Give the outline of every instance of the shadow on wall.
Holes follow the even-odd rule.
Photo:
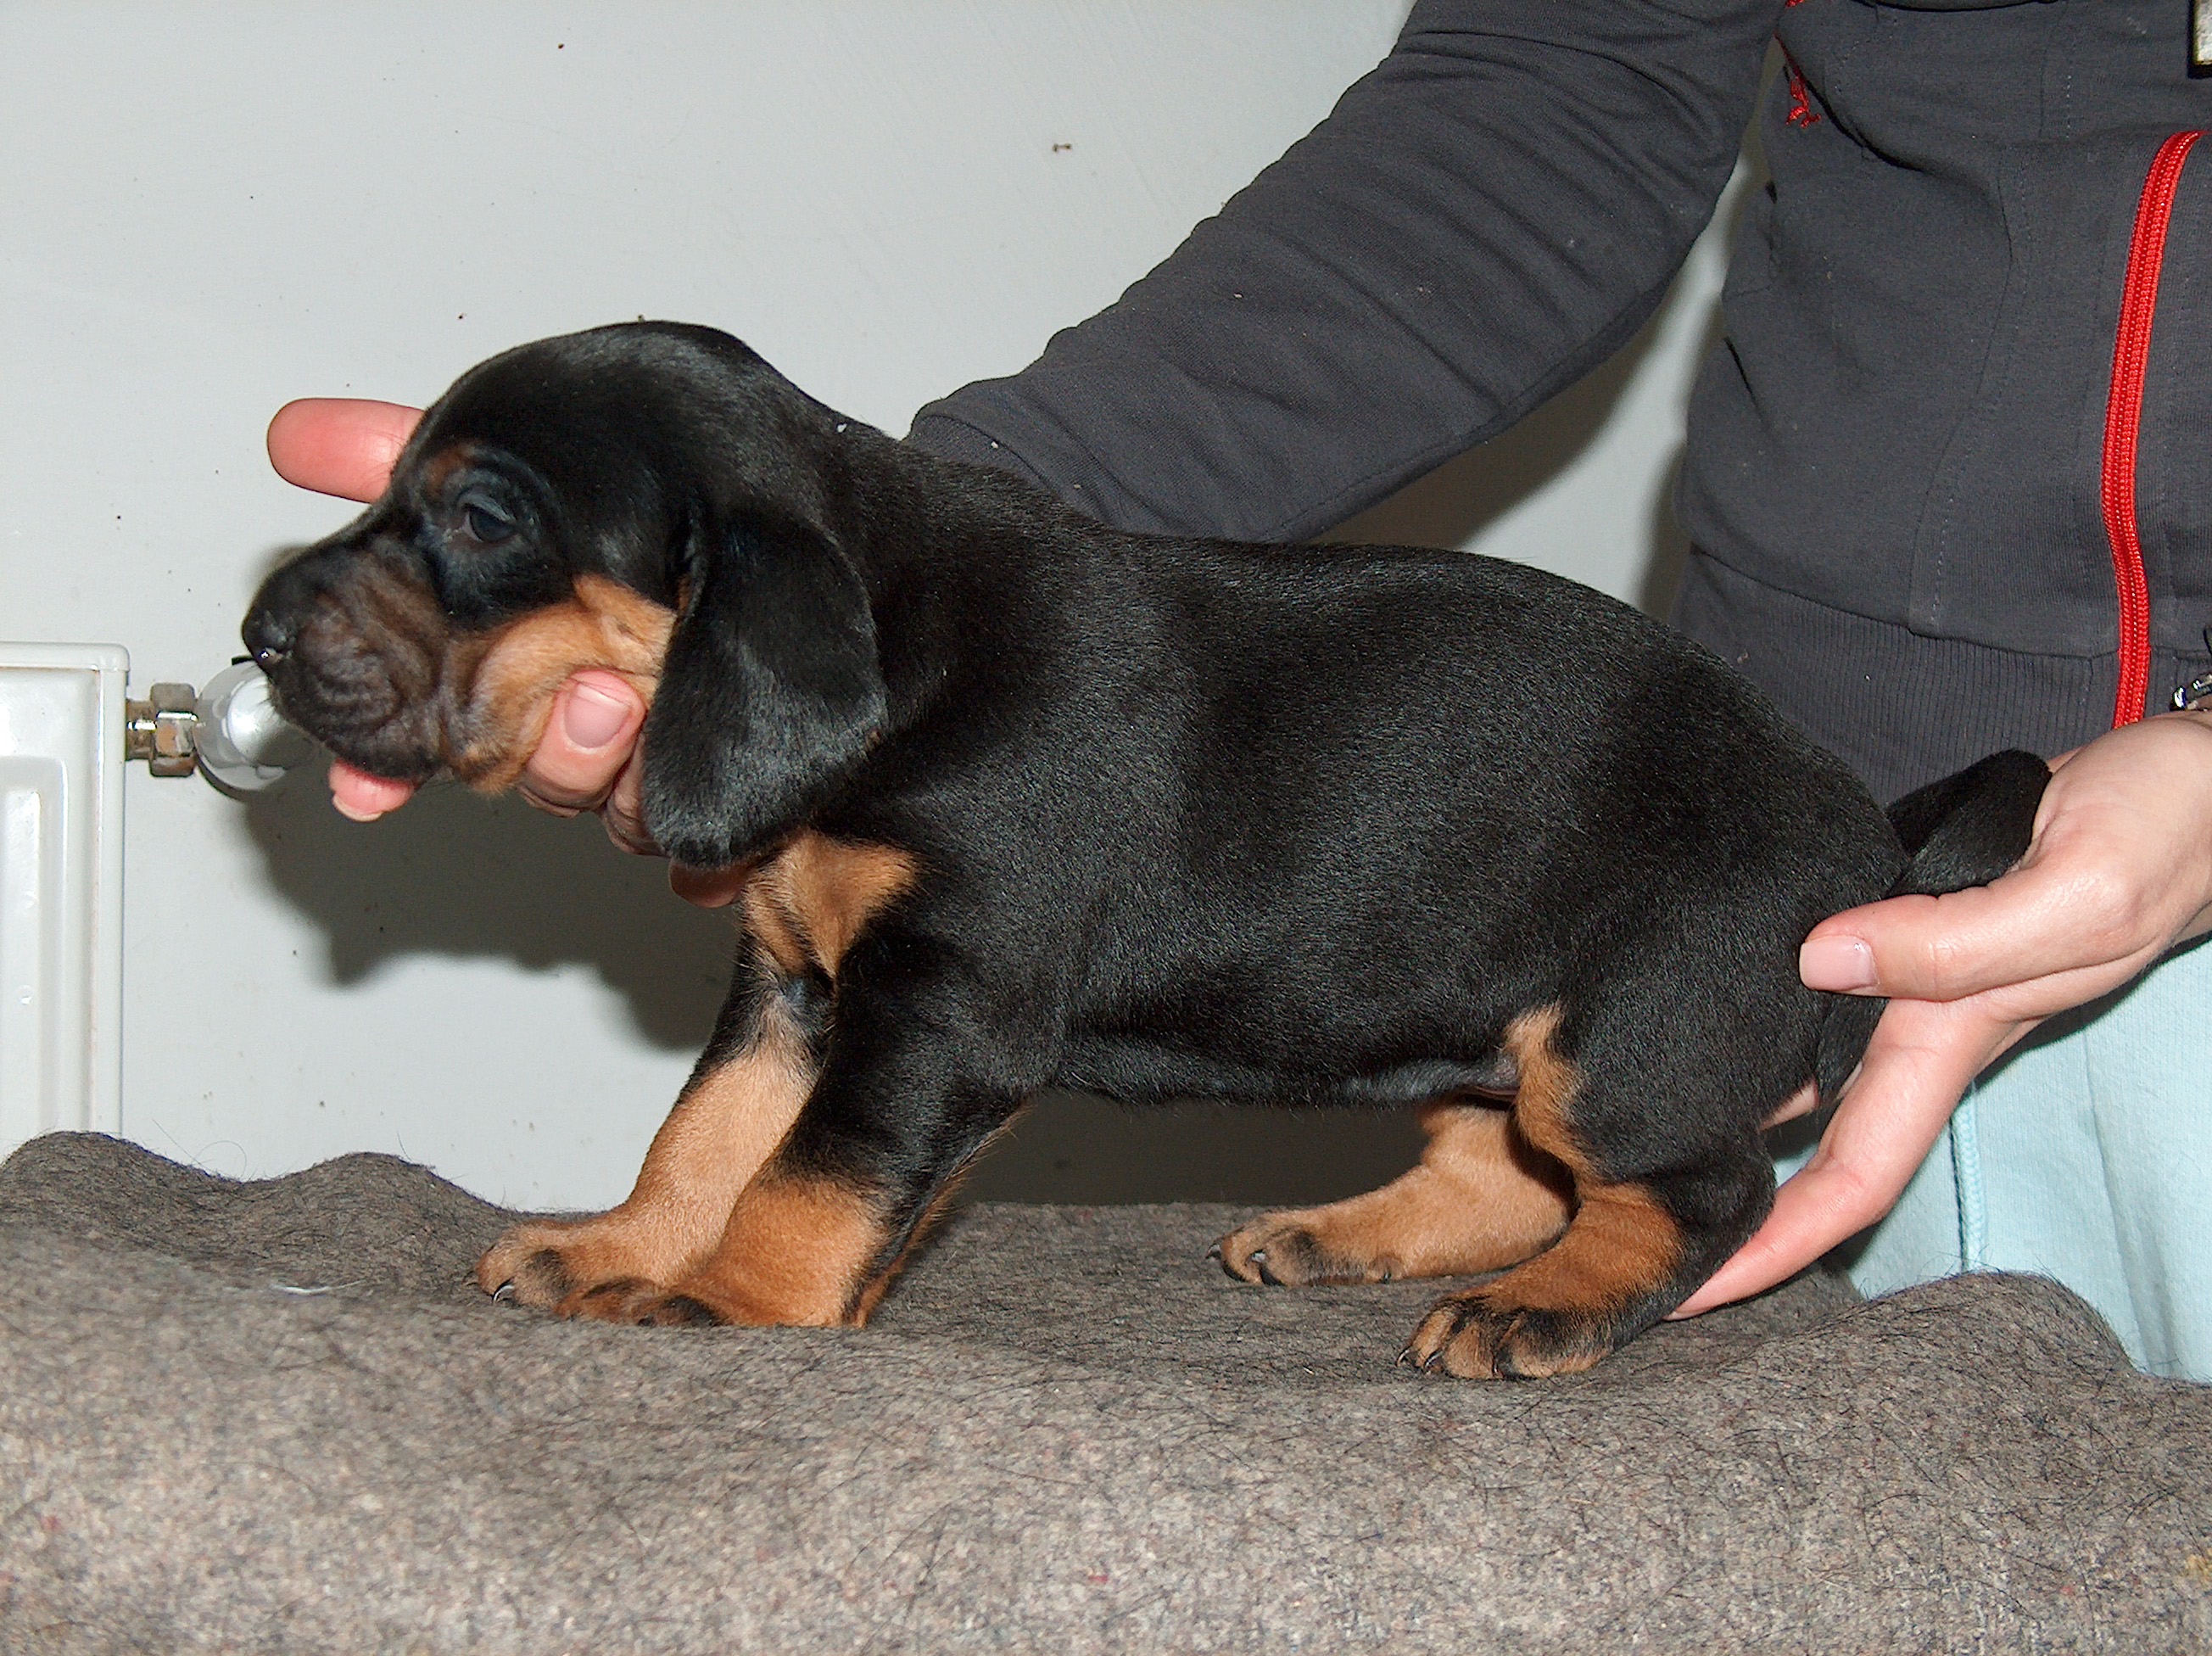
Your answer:
[[[503,959],[532,970],[588,965],[623,997],[635,1027],[653,1046],[678,1051],[703,1047],[729,980],[734,950],[730,917],[691,908],[668,892],[665,863],[614,850],[594,818],[559,820],[510,798],[488,801],[457,787],[435,787],[370,828],[349,822],[333,810],[319,775],[296,776],[277,794],[253,798],[245,818],[274,884],[325,934],[330,974],[337,983],[358,983],[392,959],[425,954],[460,959]]]
[[[1094,1205],[1177,1201],[1230,1202],[1256,1207],[1311,1204],[1337,1200],[1381,1186],[1413,1165],[1424,1141],[1413,1112],[1274,1109],[1197,1102],[1139,1110],[1087,1095],[1048,1089],[978,1161],[961,1189],[965,1200],[1065,1202]]]
[[[657,1047],[684,1051],[703,1046],[729,977],[732,947],[728,918],[689,909],[668,893],[662,864],[612,850],[595,822],[553,819],[511,799],[488,802],[453,788],[434,789],[367,832],[334,813],[319,780],[301,779],[246,813],[273,882],[327,935],[331,970],[338,983],[358,982],[390,959],[416,954],[507,959],[530,969],[586,965],[623,996],[640,1035]],[[1411,1113],[1294,1111],[1206,1104],[1138,1111],[1088,1096],[1047,1091],[979,1161],[964,1188],[972,1199],[1103,1204],[1187,1200],[1283,1205],[1334,1199],[1377,1186],[1412,1164],[1421,1140]],[[1498,439],[1449,463],[1347,524],[1333,538],[1450,546],[1461,545],[1550,481],[1593,441],[1643,361],[1678,293],[1620,353]],[[1638,597],[1647,612],[1667,612],[1686,551],[1662,499],[1652,529],[1653,556]]]

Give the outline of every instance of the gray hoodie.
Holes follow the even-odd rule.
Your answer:
[[[1103,314],[1059,334],[1021,374],[971,386],[921,411],[913,441],[1008,468],[1123,527],[1266,540],[1313,535],[1510,424],[1618,349],[1656,307],[1730,174],[1773,36],[1785,56],[1763,118],[1772,186],[1744,216],[1723,300],[1725,333],[1696,387],[1677,512],[1696,547],[1675,615],[1889,795],[2007,744],[2055,752],[2111,725],[2124,650],[2134,651],[2148,706],[2205,666],[2212,606],[2212,141],[2185,160],[2172,135],[2212,125],[2212,81],[2190,76],[2188,0],[1422,0],[1388,59],[1346,93],[1329,118]],[[2133,259],[2136,439],[2114,414],[2115,350]],[[2116,560],[2106,496],[2130,481],[2136,543]],[[2148,180],[2164,146],[2169,216],[2140,234]],[[2119,588],[2139,562],[2143,593],[2124,643]],[[2155,289],[2140,292],[2146,247],[2164,256]]]

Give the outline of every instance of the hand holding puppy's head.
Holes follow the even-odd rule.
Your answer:
[[[841,422],[732,338],[708,328],[640,322],[520,346],[470,370],[428,411],[397,464],[385,494],[344,530],[289,558],[263,583],[243,628],[246,648],[270,674],[283,712],[352,765],[410,782],[450,775],[490,791],[512,785],[543,733],[555,691],[577,668],[606,667],[629,677],[653,702],[645,734],[647,826],[679,862],[720,867],[796,824],[882,728],[886,701],[866,579],[839,532]]]

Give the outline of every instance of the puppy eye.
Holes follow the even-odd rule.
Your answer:
[[[475,502],[465,502],[462,505],[462,513],[468,533],[472,539],[483,545],[496,545],[510,538],[516,529],[514,522],[484,504]]]

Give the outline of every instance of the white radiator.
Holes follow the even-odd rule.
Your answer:
[[[38,1133],[63,1129],[118,1131],[121,1124],[122,815],[127,654],[120,646],[0,642],[0,1155]]]

